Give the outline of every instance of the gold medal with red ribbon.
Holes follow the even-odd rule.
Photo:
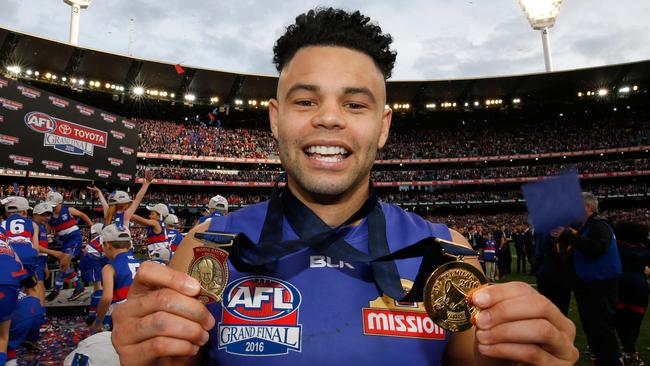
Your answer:
[[[227,261],[229,253],[219,247],[231,246],[234,235],[222,233],[212,234],[212,236],[228,238],[225,242],[215,241],[205,233],[196,233],[195,237],[205,243],[205,245],[193,248],[193,259],[188,268],[188,274],[194,278],[199,282],[201,289],[197,299],[206,305],[215,302],[220,302],[225,288],[228,282],[229,272],[229,266]]]

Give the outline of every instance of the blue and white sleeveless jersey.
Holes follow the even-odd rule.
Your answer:
[[[336,261],[309,247],[283,258],[272,272],[261,274],[239,273],[230,265],[230,278],[223,295],[223,302],[207,305],[217,322],[210,332],[209,351],[209,365],[266,365],[440,365],[449,334],[431,321],[421,303],[400,303],[383,294],[375,284],[370,266],[364,263]],[[449,240],[451,236],[446,226],[429,222],[418,216],[404,211],[396,206],[382,203],[381,206],[387,222],[387,239],[391,252],[407,246],[427,237],[434,236]],[[211,219],[210,231],[243,232],[254,242],[258,242],[269,202],[265,202],[243,208],[224,217]],[[368,224],[364,219],[361,224],[346,229],[345,240],[356,249],[368,252]],[[419,268],[421,258],[396,261],[404,289],[410,288]],[[283,240],[298,239],[296,234],[285,219],[283,226]]]

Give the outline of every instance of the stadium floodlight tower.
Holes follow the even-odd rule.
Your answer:
[[[541,30],[546,70],[548,72],[553,71],[550,44],[548,33],[548,29],[553,26],[558,15],[563,0],[517,0],[527,17],[531,25],[534,30]]]
[[[71,17],[70,30],[69,43],[74,46],[78,46],[79,21],[81,9],[85,9],[89,7],[92,0],[64,0],[64,3],[71,6]]]

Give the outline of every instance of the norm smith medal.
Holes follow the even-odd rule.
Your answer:
[[[201,289],[197,299],[206,305],[210,303],[221,301],[223,292],[228,281],[229,272],[227,260],[228,256],[228,252],[217,248],[203,246],[193,248],[194,256],[188,270],[189,275],[199,281]]]
[[[442,265],[433,272],[426,281],[423,300],[427,313],[436,324],[445,329],[452,332],[458,332],[466,330],[472,327],[471,317],[479,311],[470,301],[468,295],[470,291],[487,283],[486,277],[475,267],[468,263],[460,261],[454,261]]]

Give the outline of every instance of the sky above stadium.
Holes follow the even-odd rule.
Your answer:
[[[318,5],[360,10],[378,22],[384,31],[393,35],[398,57],[393,79],[397,80],[458,78],[531,73],[545,71],[540,34],[532,29],[515,0],[419,0],[407,1],[385,0],[362,1],[356,0],[337,1],[287,0],[274,1],[252,0],[229,1],[215,0],[174,1],[170,0],[94,0],[89,8],[82,11],[79,40],[81,46],[148,59],[212,69],[274,75],[276,71],[271,63],[273,43],[298,14]],[[562,70],[650,59],[650,0],[565,0],[555,25],[550,33],[555,70]],[[70,9],[62,0],[2,0],[0,7],[0,26],[64,42],[68,42]]]

